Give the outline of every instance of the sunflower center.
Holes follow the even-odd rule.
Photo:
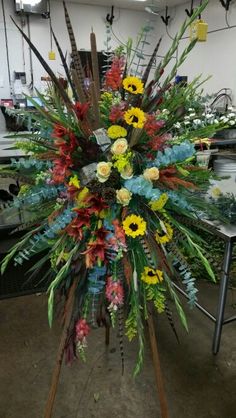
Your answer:
[[[153,277],[157,275],[152,271],[149,271],[148,274],[149,277]]]
[[[131,223],[129,227],[130,227],[131,230],[135,232],[136,231],[138,230],[138,225],[135,223]]]
[[[158,231],[158,235],[161,237],[165,236],[166,235],[165,231],[161,230],[162,231]]]
[[[128,87],[129,88],[133,91],[136,91],[137,89],[137,87],[133,84],[129,84]]]
[[[139,121],[138,117],[134,115],[132,118],[132,122],[135,123],[137,123]]]

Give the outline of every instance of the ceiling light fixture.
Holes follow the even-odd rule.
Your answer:
[[[41,0],[20,0],[21,5],[29,5],[34,6],[41,2]],[[22,6],[21,8],[23,8]]]
[[[147,12],[155,15],[159,15],[159,14],[158,10],[154,10],[152,7],[148,6],[146,7],[145,8],[146,13]]]
[[[152,14],[157,15],[159,15],[160,7],[160,5],[159,4],[155,4],[155,3],[153,0],[152,3],[148,4],[145,8],[145,11]]]

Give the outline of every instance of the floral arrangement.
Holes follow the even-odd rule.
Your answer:
[[[149,305],[153,304],[158,314],[165,312],[174,328],[169,299],[173,299],[183,325],[187,328],[186,318],[172,282],[177,273],[186,288],[190,305],[194,305],[197,299],[197,288],[185,255],[196,256],[213,281],[214,274],[201,248],[201,238],[191,230],[191,226],[205,216],[215,215],[214,207],[203,200],[202,193],[208,188],[212,173],[196,164],[195,157],[194,139],[201,136],[196,127],[196,121],[189,119],[187,135],[178,135],[178,123],[185,123],[188,112],[186,105],[199,87],[199,78],[185,89],[172,83],[171,78],[193,47],[196,41],[192,41],[183,52],[172,73],[165,78],[165,69],[178,46],[179,39],[191,23],[208,3],[204,2],[190,19],[184,23],[165,58],[158,64],[152,81],[148,79],[160,42],[155,49],[141,77],[136,77],[133,65],[132,51],[135,47],[120,48],[114,53],[111,64],[100,83],[97,60],[95,34],[91,33],[92,71],[93,75],[88,86],[84,81],[82,68],[67,10],[64,3],[66,20],[72,47],[73,67],[69,69],[56,38],[53,33],[73,95],[72,99],[26,35],[22,34],[49,74],[56,92],[53,98],[38,94],[45,107],[41,107],[31,99],[37,110],[31,117],[35,124],[31,133],[19,135],[21,148],[30,152],[29,158],[13,160],[11,165],[2,172],[21,179],[21,190],[8,209],[22,208],[29,213],[29,220],[19,228],[28,230],[25,235],[8,254],[2,264],[2,272],[6,269],[8,263],[13,259],[15,264],[21,264],[36,254],[42,255],[34,267],[34,273],[38,273],[45,262],[49,262],[48,314],[50,326],[53,321],[54,296],[56,292],[65,302],[65,308],[71,307],[71,316],[68,324],[65,348],[68,362],[79,354],[83,357],[89,334],[99,324],[110,323],[114,326],[118,322],[120,340],[125,335],[131,340],[138,336],[139,352],[135,375],[139,372],[142,363],[144,348],[144,324],[149,314]],[[225,122],[212,122],[211,130],[221,129]]]

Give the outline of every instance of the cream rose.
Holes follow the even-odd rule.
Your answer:
[[[103,183],[103,182],[107,181],[110,175],[112,166],[112,163],[106,162],[101,162],[97,164],[97,171],[96,175],[99,181],[99,182]]]
[[[131,200],[132,194],[129,190],[125,188],[121,188],[121,189],[116,191],[116,194],[117,202],[124,206],[127,206]]]
[[[124,169],[120,174],[123,179],[131,179],[133,176],[133,169],[131,165],[127,165]]]
[[[143,173],[143,177],[147,180],[152,181],[158,180],[159,178],[159,169],[157,167],[154,167],[146,169]]]
[[[120,155],[124,154],[127,150],[128,146],[127,140],[124,138],[118,138],[113,144],[111,148],[111,152],[115,155]]]

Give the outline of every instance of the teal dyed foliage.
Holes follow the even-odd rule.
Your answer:
[[[193,308],[198,300],[197,297],[198,290],[195,286],[196,279],[192,276],[191,272],[188,269],[187,265],[182,265],[180,260],[177,261],[173,263],[173,265],[177,265],[176,267],[184,285],[185,285],[186,291],[188,298],[188,302],[191,308]],[[180,262],[180,265],[177,264]]]
[[[96,266],[90,271],[90,272],[88,276],[89,287],[88,288],[89,293],[96,295],[102,292],[105,285],[105,281],[104,278],[106,274],[106,270],[107,270],[106,266],[100,266],[102,267]]]
[[[56,238],[56,235],[64,229],[72,220],[76,215],[76,213],[71,211],[71,208],[66,208],[61,215],[57,216],[55,221],[51,224],[46,226],[44,232],[33,235],[29,241],[30,247],[21,251],[20,251],[14,259],[15,264],[23,264],[24,260],[29,260],[29,258],[37,252],[45,248],[45,244],[47,246],[48,241]]]
[[[132,179],[126,180],[124,186],[131,192],[140,196],[142,196],[150,200],[154,200],[158,199],[161,195],[161,191],[159,189],[153,188],[153,186],[152,182],[147,180],[142,176],[137,176],[139,177],[133,177]]]
[[[159,199],[161,195],[164,191],[160,191],[159,189],[153,187],[152,182],[147,180],[142,176],[134,177],[132,179],[126,180],[124,186],[131,192],[138,195],[146,198],[151,201]],[[182,195],[176,192],[167,190],[165,192],[173,203],[177,206],[183,209],[193,211],[193,208]]]
[[[194,211],[194,209],[181,194],[178,193],[173,191],[166,191],[167,194],[169,198],[174,204],[182,209],[188,210],[190,211]]]
[[[191,157],[195,154],[195,149],[193,144],[188,141],[186,141],[179,145],[174,145],[174,146],[170,148],[166,148],[163,152],[158,151],[157,154],[156,159],[150,163],[150,166],[163,167],[161,166],[165,167],[174,164],[178,162],[182,162]]]
[[[46,239],[54,239],[58,233],[68,226],[73,219],[76,215],[77,214],[70,209],[72,208],[66,208],[61,215],[57,216],[56,221],[49,225],[47,227],[43,234],[43,240],[45,236]]]
[[[11,160],[11,167],[13,167],[19,170],[23,169],[26,170],[31,169],[38,171],[42,170],[43,169],[48,169],[52,167],[52,163],[51,161],[35,160],[37,159],[27,158],[29,159],[23,158],[18,159],[20,160],[12,159]]]
[[[13,207],[15,207],[19,208],[23,205],[35,205],[40,203],[45,200],[49,200],[54,198],[58,196],[58,194],[64,190],[64,186],[60,185],[57,186],[53,185],[43,185],[45,186],[39,185],[41,186],[37,186],[31,187],[29,191],[25,194],[21,196],[15,198],[12,204]]]

